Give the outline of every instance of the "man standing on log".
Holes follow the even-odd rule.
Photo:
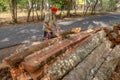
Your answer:
[[[56,21],[57,21],[55,16],[57,11],[58,10],[56,6],[52,6],[54,7],[50,8],[50,11],[45,15],[43,28],[44,32],[44,37],[45,39],[49,39],[53,37],[54,34],[52,33],[55,32],[55,35],[60,29],[61,28],[57,25]],[[56,31],[53,30],[53,25],[55,27]]]

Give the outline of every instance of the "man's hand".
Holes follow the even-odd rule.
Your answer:
[[[52,29],[50,25],[49,26],[48,22],[45,22],[45,27],[51,31],[52,31]]]
[[[58,37],[60,37],[60,27],[58,25],[56,28],[56,34],[54,34]]]
[[[51,26],[46,26],[46,28],[50,30],[51,32],[52,30]]]
[[[61,30],[59,26],[56,27],[57,32],[61,32],[59,31]]]

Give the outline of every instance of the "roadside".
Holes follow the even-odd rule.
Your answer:
[[[33,16],[30,16],[30,20],[31,21],[27,22],[27,13],[24,11],[21,12],[20,10],[17,14],[18,16],[17,20],[19,21],[17,23],[13,23],[11,17],[10,13],[8,12],[6,12],[0,13],[0,29],[1,27],[5,27],[14,26],[12,27],[19,25],[33,24],[36,23],[40,23],[44,20],[37,20],[36,13],[34,16],[34,20],[32,20]],[[84,14],[80,11],[77,11],[75,15],[75,13],[73,10],[70,14],[72,15],[69,17],[67,17],[67,15],[66,11],[63,11],[61,15],[61,19],[58,15],[60,14],[60,10],[58,13],[57,11],[57,15],[58,21],[62,21],[71,20],[75,18],[79,18],[84,17],[82,15]],[[96,13],[95,15],[105,15],[107,13]],[[85,17],[94,16],[94,15],[92,15],[89,13],[87,13]]]
[[[0,48],[10,47],[11,46],[23,43],[28,43],[26,42],[41,40],[43,36],[42,26],[43,26],[41,22],[37,23],[33,23],[21,25],[10,25],[9,27],[5,26],[0,28]],[[80,27],[82,28],[82,30],[90,28],[99,26],[100,27],[109,27],[111,25],[118,23],[120,23],[120,14],[116,13],[107,13],[109,14],[102,15],[98,15],[86,17],[85,17],[69,18],[65,20],[58,20],[58,24],[60,25],[61,29],[65,30],[69,28]]]

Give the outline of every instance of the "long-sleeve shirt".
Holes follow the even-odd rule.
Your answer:
[[[52,32],[52,27],[56,25],[56,18],[54,13],[53,15],[51,11],[45,15],[44,21],[43,30],[48,32]],[[46,27],[48,26],[49,24],[49,26],[51,29],[51,30]],[[47,22],[48,24],[48,25],[46,24]]]

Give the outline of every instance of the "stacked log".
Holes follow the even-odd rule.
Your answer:
[[[72,79],[79,80],[94,80],[91,78],[93,78],[97,71],[105,60],[104,59],[111,51],[113,49],[110,49],[111,43],[110,41],[106,40],[104,42],[99,45],[101,46],[99,46],[86,58],[85,59],[85,60],[78,64],[77,67],[76,67],[68,74],[62,79],[65,80],[74,80]],[[70,77],[71,76],[73,77]]]
[[[22,64],[24,67],[24,69],[28,71],[31,75],[33,79],[35,79],[39,80],[43,73],[41,73],[42,69],[41,71],[41,67],[45,65],[46,64],[53,64],[54,62],[55,61],[56,61],[58,56],[60,56],[60,55],[65,56],[65,54],[63,55],[62,54],[66,52],[67,50],[71,48],[75,45],[76,45],[82,41],[80,40],[82,40],[87,37],[89,36],[89,34],[85,34],[83,35],[82,33],[81,37],[79,34],[79,37],[77,36],[73,38],[63,41],[58,45],[54,46],[51,47],[46,50],[41,51],[37,52],[32,55],[29,56],[24,59],[24,63],[23,61]],[[36,72],[37,70],[37,74]]]
[[[24,58],[28,56],[29,55],[30,55],[35,52],[43,49],[46,47],[50,46],[51,45],[57,44],[60,40],[64,39],[67,35],[71,34],[75,33],[73,34],[80,32],[81,28],[71,28],[71,29],[64,31],[63,30],[60,34],[60,37],[58,37],[51,39],[43,41],[34,42],[29,44],[26,45],[28,46],[22,46],[24,47],[17,50],[16,51],[16,52],[8,57],[7,57],[4,59],[3,60],[4,63],[8,65],[10,66],[8,67],[17,67],[19,64],[20,63],[24,60]]]
[[[120,55],[119,50],[120,52],[120,46],[118,45],[116,45],[114,49],[113,49],[111,53],[109,53],[107,57],[104,59],[106,59],[102,65],[101,66],[98,72],[95,74],[93,79],[91,80],[99,80],[97,79],[102,80],[111,80],[111,76],[112,72],[116,69],[115,68],[117,65],[120,59]],[[117,80],[117,79],[116,78],[116,80]]]
[[[1,65],[0,63],[0,79],[3,80],[11,80],[12,78],[9,67],[2,63]]]
[[[63,76],[66,76],[68,72],[69,74],[70,70],[74,69],[77,64],[78,66],[78,63],[80,63],[89,55],[91,55],[91,52],[95,50],[102,42],[104,37],[105,37],[105,35],[103,31],[101,31],[99,32],[91,37],[91,38],[84,43],[80,45],[80,46],[73,50],[67,55],[61,58],[63,59],[56,61],[53,65],[49,66],[49,68],[44,71],[49,74],[49,78],[52,80],[61,80],[59,79],[63,78]],[[75,79],[71,79],[69,80],[73,80]],[[80,73],[83,74],[83,73],[84,72]],[[92,57],[91,59],[93,59]]]
[[[6,57],[4,60],[3,58],[3,62],[9,66],[10,67],[16,67],[20,64],[19,63],[23,61],[25,57],[33,53],[34,52],[38,51],[50,45],[52,45],[60,40],[57,38],[54,39],[51,39],[46,41],[40,42],[36,43],[38,44],[32,45],[32,44],[28,46],[27,45],[27,49],[26,47],[25,49],[21,51],[22,50],[18,50],[18,52],[11,55],[12,56]]]
[[[36,52],[38,51],[38,52],[42,50],[45,51],[46,48],[47,50],[47,48],[61,44],[62,39],[64,43],[64,41],[63,37],[61,38],[59,38],[57,37],[52,39],[41,41],[40,43],[40,41],[28,44],[26,45],[28,46],[23,46],[23,48],[18,49],[17,52],[16,52],[13,54],[9,56],[4,59],[3,58],[3,63],[4,63],[12,70],[10,70],[13,75],[12,75],[14,78],[14,80],[18,79],[17,78],[17,76],[15,76],[20,74],[22,75],[24,74],[22,74],[24,70],[22,69],[23,67],[22,68],[21,63],[25,60],[25,56],[26,58],[28,55],[31,60],[31,56],[29,56]],[[71,34],[76,32],[69,30],[67,31],[65,33],[65,31],[61,33],[62,36],[66,36],[67,34]],[[72,42],[70,41],[66,42],[68,41],[65,42],[70,43]],[[89,35],[86,35],[83,37],[87,36]],[[13,74],[18,73],[15,75]],[[74,36],[76,35],[75,33]],[[62,49],[61,47],[60,49]]]
[[[109,27],[104,28],[104,30],[106,33],[109,39],[113,44],[114,45],[120,44],[120,24],[118,24],[114,26],[113,27],[112,29],[108,28]]]
[[[78,33],[78,31],[77,27],[76,29],[73,29],[73,31],[77,30],[76,32],[67,31],[61,33],[62,36],[58,38],[54,38],[46,41],[34,43],[27,45],[25,49],[24,48],[20,48],[17,53],[14,54],[4,59],[3,62],[9,66],[10,72],[13,78],[13,80],[27,80],[29,79],[38,80],[42,79],[43,80],[47,79],[52,80],[57,80],[61,79],[66,80],[74,79],[79,80],[79,79],[84,80],[89,80],[101,78],[100,73],[102,73],[104,69],[109,68],[110,68],[110,72],[112,72],[111,68],[115,67],[119,59],[120,54],[116,60],[116,55],[119,50],[119,47],[118,47],[114,49],[111,48],[111,42],[115,41],[114,42],[114,44],[120,43],[119,42],[119,31],[117,31],[119,28],[115,26],[116,27],[110,30],[106,28],[104,28],[104,31],[99,31],[102,29],[100,28],[95,28],[94,30],[92,29]],[[106,38],[106,35],[107,35],[110,41],[109,42]],[[110,61],[108,59],[110,55],[112,57]],[[115,61],[115,63],[111,63],[114,59]],[[110,75],[106,70],[105,73]],[[108,61],[110,66],[106,66],[108,65]],[[105,79],[107,80],[107,78],[102,78]],[[115,53],[115,57],[114,55],[113,53]],[[104,33],[105,30],[106,34]],[[68,36],[69,34],[69,38]]]

